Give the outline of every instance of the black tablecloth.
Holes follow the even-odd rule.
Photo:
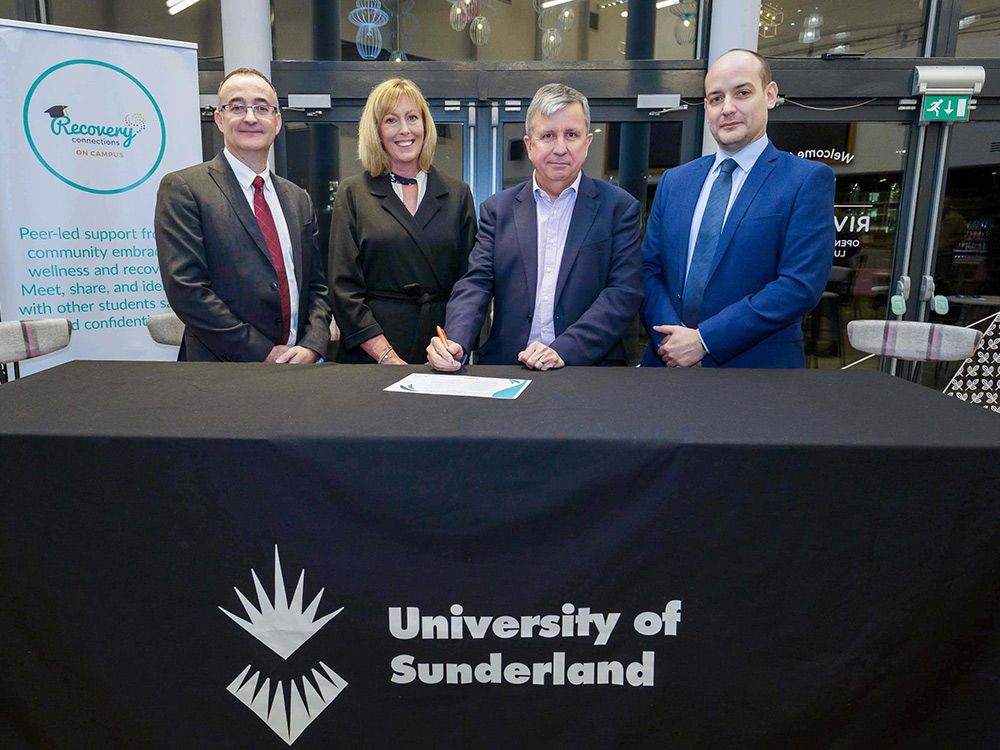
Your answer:
[[[77,362],[0,387],[0,747],[133,748],[295,748],[830,747],[996,746],[1000,731],[986,708],[996,703],[994,616],[1000,573],[1000,421],[987,412],[873,372],[574,369],[534,374],[515,368],[475,368],[474,375],[533,378],[517,401],[386,393],[381,389],[418,368]],[[343,608],[285,659],[225,613],[251,621],[236,589],[256,608],[275,602],[275,549],[289,600],[304,569],[302,609],[325,591],[307,623]],[[306,625],[262,625],[260,637]],[[408,637],[420,616],[429,637]],[[341,688],[324,709],[315,696]],[[267,677],[268,694],[253,695]]]

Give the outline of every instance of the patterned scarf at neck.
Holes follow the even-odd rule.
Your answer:
[[[416,185],[418,181],[414,178],[403,177],[391,171],[390,170],[389,175],[390,182],[402,185]]]

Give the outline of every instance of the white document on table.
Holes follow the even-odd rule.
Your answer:
[[[516,399],[532,381],[532,380],[471,376],[423,374],[412,374],[384,389],[390,392],[398,392],[503,399]]]

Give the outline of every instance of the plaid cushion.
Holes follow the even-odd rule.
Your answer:
[[[0,323],[0,362],[16,362],[46,354],[66,347],[70,341],[71,331],[70,321],[66,319],[43,319],[41,320],[15,321]]]
[[[974,329],[948,325],[909,321],[850,321],[847,326],[850,344],[857,350],[888,357],[916,361],[954,361],[967,359],[974,352],[982,337],[981,333]]]

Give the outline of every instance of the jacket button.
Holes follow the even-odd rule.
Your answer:
[[[278,289],[278,285],[276,281],[272,281],[270,285],[270,286],[272,290],[276,290]]]
[[[277,318],[274,322],[274,325],[279,326],[283,325],[282,324],[282,320],[281,318]]]
[[[677,300],[681,300],[681,295],[679,294],[677,294],[676,297]]]

